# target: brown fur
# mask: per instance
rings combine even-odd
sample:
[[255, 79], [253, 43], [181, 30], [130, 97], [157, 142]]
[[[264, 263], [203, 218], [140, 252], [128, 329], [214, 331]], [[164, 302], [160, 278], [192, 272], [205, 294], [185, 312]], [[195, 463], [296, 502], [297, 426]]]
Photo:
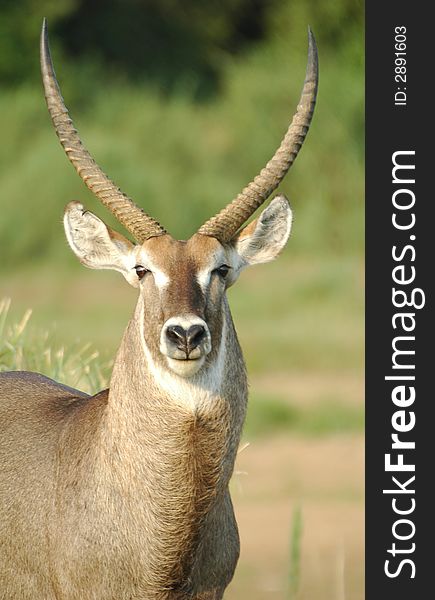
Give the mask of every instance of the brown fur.
[[[115, 363], [110, 389], [91, 397], [56, 383], [40, 375], [27, 373], [0, 373], [0, 598], [10, 600], [37, 598], [70, 600], [185, 599], [218, 600], [232, 577], [239, 551], [238, 534], [228, 490], [245, 411], [246, 383], [243, 361], [227, 305], [224, 301], [224, 313], [229, 329], [224, 383], [211, 404], [199, 403], [198, 411], [178, 406], [157, 388], [141, 360], [139, 306], [127, 329]], [[189, 307], [197, 300], [185, 290]]]

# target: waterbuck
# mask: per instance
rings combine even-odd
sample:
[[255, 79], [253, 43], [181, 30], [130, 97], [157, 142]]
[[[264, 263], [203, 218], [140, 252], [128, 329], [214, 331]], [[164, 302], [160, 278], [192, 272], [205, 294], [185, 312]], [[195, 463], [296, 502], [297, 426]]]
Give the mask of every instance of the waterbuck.
[[284, 196], [275, 197], [258, 218], [242, 229], [246, 221], [279, 185], [303, 144], [314, 110], [318, 79], [317, 52], [313, 35], [309, 32], [308, 65], [300, 103], [278, 150], [256, 178], [226, 208], [210, 219], [187, 241], [177, 241], [131, 200], [99, 168], [81, 142], [66, 109], [53, 71], [45, 21], [41, 37], [41, 63], [46, 102], [56, 132], [67, 156], [87, 186], [137, 240], [136, 245], [107, 226], [78, 202], [72, 202], [65, 208], [64, 223], [68, 243], [81, 262], [89, 268], [118, 270], [140, 292], [136, 308], [125, 332], [115, 360], [109, 388], [91, 397], [34, 372], [0, 373], [0, 598], [4, 600], [220, 600], [234, 572], [239, 553], [238, 532], [228, 487], [234, 465], [246, 409], [247, 387], [244, 363], [225, 293], [246, 266], [273, 260], [285, 245], [291, 228], [292, 212]]

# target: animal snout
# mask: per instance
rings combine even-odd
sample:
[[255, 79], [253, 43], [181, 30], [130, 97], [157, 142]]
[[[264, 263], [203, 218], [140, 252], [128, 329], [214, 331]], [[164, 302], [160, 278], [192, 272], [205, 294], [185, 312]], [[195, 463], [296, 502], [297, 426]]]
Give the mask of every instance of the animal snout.
[[204, 358], [211, 350], [211, 339], [209, 330], [205, 321], [196, 315], [187, 316], [173, 317], [167, 320], [162, 329], [160, 340], [160, 349], [162, 353], [169, 358], [183, 361]]
[[186, 328], [180, 325], [172, 325], [166, 328], [166, 336], [169, 342], [175, 345], [179, 350], [184, 351], [187, 357], [189, 357], [190, 353], [201, 344], [206, 335], [206, 331], [204, 325], [196, 324]]

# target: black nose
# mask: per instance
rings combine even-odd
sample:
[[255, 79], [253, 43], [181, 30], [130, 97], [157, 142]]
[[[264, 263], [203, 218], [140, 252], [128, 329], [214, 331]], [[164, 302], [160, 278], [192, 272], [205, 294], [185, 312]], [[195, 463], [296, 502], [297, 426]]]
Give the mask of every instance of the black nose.
[[179, 349], [186, 352], [187, 356], [189, 355], [191, 351], [197, 347], [205, 337], [205, 327], [198, 324], [190, 326], [187, 330], [179, 325], [173, 325], [168, 327], [166, 331], [166, 335], [169, 341], [174, 344]]

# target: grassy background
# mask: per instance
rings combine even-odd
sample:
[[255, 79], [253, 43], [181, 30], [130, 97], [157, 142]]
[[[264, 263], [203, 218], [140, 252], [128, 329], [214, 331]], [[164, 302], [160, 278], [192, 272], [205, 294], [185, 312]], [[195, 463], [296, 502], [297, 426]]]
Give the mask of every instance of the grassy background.
[[[290, 585], [292, 599], [363, 600], [362, 484], [363, 370], [363, 57], [362, 3], [305, 0], [276, 3], [269, 15], [268, 34], [241, 54], [220, 54], [220, 92], [199, 103], [194, 80], [182, 79], [169, 94], [161, 87], [115, 75], [107, 78], [91, 60], [75, 64], [54, 38], [54, 62], [68, 107], [89, 150], [112, 179], [176, 237], [184, 239], [239, 192], [263, 166], [276, 149], [299, 99], [306, 61], [306, 25], [310, 23], [318, 40], [320, 61], [320, 89], [313, 123], [301, 154], [279, 190], [288, 195], [296, 218], [290, 242], [277, 262], [246, 271], [228, 296], [247, 363], [251, 386], [250, 406], [244, 437], [253, 447], [241, 454], [239, 471], [250, 470], [250, 478], [236, 477], [233, 492], [241, 530], [242, 558], [228, 599], [287, 598], [289, 545], [292, 518], [302, 506], [300, 564], [297, 569], [298, 586]], [[118, 274], [88, 271], [79, 265], [67, 247], [61, 224], [63, 206], [72, 199], [78, 199], [113, 226], [120, 228], [88, 192], [64, 156], [50, 124], [39, 83], [30, 77], [0, 90], [0, 194], [0, 297], [13, 299], [7, 317], [4, 303], [0, 318], [0, 368], [31, 368], [90, 391], [107, 382], [110, 364], [135, 301], [135, 293]], [[338, 13], [343, 4], [352, 6], [352, 11]], [[34, 15], [36, 28], [42, 15]]]

